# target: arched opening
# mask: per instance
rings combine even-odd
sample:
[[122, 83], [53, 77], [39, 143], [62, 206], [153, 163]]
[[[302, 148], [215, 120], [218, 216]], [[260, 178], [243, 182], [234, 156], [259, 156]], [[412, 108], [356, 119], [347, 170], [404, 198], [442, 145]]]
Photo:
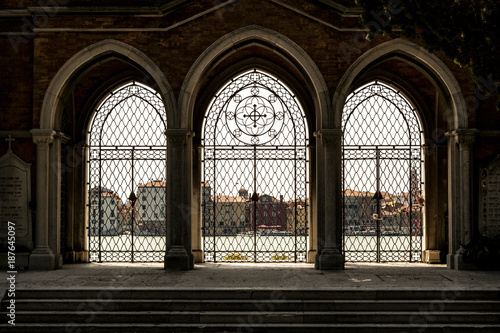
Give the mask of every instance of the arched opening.
[[424, 222], [422, 209], [423, 205], [422, 146], [422, 127], [414, 107], [402, 93], [388, 85], [375, 81], [354, 90], [347, 98], [342, 116], [343, 142], [343, 242], [346, 261], [422, 261], [422, 241]]
[[214, 96], [206, 112], [203, 125], [201, 143], [203, 147], [201, 212], [203, 248], [206, 261], [296, 262], [307, 262], [309, 235], [308, 223], [309, 197], [309, 175], [308, 132], [305, 114], [294, 93], [279, 79], [260, 69], [253, 69], [237, 75], [223, 85]]
[[97, 107], [89, 124], [88, 139], [88, 245], [90, 261], [106, 262], [125, 261], [131, 262], [144, 261], [163, 261], [166, 248], [166, 176], [167, 160], [166, 155], [167, 141], [164, 133], [167, 128], [166, 111], [161, 97], [158, 92], [143, 84], [133, 81], [120, 86], [109, 93]]

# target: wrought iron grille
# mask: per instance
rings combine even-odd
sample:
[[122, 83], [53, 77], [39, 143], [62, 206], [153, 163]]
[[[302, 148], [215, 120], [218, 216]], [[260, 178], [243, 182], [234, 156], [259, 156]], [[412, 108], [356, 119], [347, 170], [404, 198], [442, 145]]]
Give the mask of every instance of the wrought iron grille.
[[342, 119], [344, 133], [343, 144], [343, 229], [344, 253], [347, 261], [420, 261], [423, 223], [421, 207], [423, 203], [421, 173], [422, 164], [421, 145], [422, 134], [420, 124], [414, 109], [404, 96], [389, 86], [375, 82], [362, 87], [350, 95], [345, 104]]
[[216, 261], [291, 262], [306, 261], [308, 236], [308, 173], [307, 130], [304, 112], [295, 97], [283, 83], [266, 73], [256, 69], [237, 76], [224, 86], [213, 99], [205, 117], [202, 140], [204, 148], [203, 161], [202, 204], [202, 231], [205, 257], [205, 261]]
[[154, 90], [133, 81], [112, 92], [100, 105], [95, 112], [88, 135], [89, 147], [88, 168], [89, 172], [88, 193], [88, 226], [89, 248], [91, 261], [107, 262], [126, 261], [130, 262], [151, 261], [163, 261], [166, 247], [166, 169], [166, 114], [161, 97]]

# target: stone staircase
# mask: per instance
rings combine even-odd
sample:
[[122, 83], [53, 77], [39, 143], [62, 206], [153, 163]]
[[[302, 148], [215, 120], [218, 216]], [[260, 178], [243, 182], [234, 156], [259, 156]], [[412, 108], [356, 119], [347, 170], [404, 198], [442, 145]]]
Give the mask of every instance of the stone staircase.
[[[7, 325], [5, 319], [0, 325], [0, 332], [281, 332], [439, 332], [500, 332], [500, 291], [474, 290], [463, 291], [453, 290], [442, 291], [420, 290], [276, 290], [261, 289], [192, 290], [144, 289], [134, 288], [130, 289], [36, 289], [16, 291], [16, 326]], [[4, 294], [1, 305], [2, 318], [7, 318], [8, 300]]]

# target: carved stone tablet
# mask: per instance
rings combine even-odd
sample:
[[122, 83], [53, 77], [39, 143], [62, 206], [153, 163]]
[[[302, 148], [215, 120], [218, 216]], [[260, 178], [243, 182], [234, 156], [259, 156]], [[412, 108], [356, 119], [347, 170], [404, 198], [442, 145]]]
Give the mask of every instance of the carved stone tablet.
[[8, 221], [15, 223], [15, 230], [16, 244], [32, 248], [32, 230], [31, 211], [29, 205], [31, 198], [31, 164], [26, 163], [9, 150], [5, 155], [0, 158], [0, 239], [4, 242], [7, 238], [7, 227]]
[[480, 191], [479, 214], [479, 226], [481, 233], [491, 238], [493, 238], [500, 235], [500, 155], [487, 167], [480, 170]]

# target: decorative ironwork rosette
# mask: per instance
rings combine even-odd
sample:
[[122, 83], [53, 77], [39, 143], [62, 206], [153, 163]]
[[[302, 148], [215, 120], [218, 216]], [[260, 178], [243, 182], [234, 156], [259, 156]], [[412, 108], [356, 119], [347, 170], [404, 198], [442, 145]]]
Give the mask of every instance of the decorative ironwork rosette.
[[[285, 117], [281, 103], [274, 93], [264, 88], [259, 89], [256, 84], [255, 86], [245, 88], [239, 91], [229, 100], [225, 111], [226, 119], [230, 133], [237, 139], [243, 143], [248, 144], [263, 144], [272, 140], [282, 129]], [[262, 90], [268, 93], [267, 97], [260, 95]]]
[[240, 75], [232, 80], [222, 88], [213, 101], [205, 121], [205, 145], [259, 145], [274, 144], [285, 145], [306, 144], [306, 131], [303, 113], [294, 95], [279, 81], [266, 73], [254, 70]]

